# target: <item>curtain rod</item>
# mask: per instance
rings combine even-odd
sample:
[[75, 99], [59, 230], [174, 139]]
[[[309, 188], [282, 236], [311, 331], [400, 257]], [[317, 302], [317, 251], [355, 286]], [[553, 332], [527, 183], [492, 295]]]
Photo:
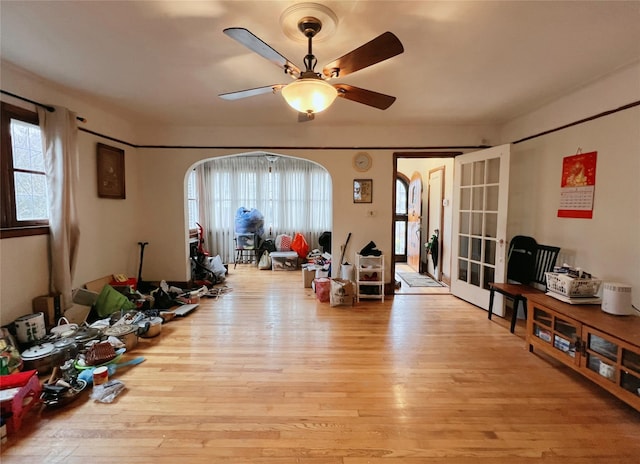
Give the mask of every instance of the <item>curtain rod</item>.
[[[44, 104], [12, 93], [4, 90], [0, 90], [0, 93], [4, 94], [23, 101], [27, 102], [45, 109], [50, 112], [54, 112], [55, 108], [49, 105]], [[85, 123], [88, 121], [84, 118], [76, 115], [76, 119], [81, 122]]]

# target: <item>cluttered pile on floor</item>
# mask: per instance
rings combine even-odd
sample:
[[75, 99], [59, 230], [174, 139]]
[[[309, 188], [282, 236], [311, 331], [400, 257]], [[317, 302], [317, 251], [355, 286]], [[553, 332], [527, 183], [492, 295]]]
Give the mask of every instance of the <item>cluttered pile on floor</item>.
[[114, 274], [89, 282], [73, 292], [73, 306], [62, 314], [59, 296], [44, 296], [34, 299], [34, 313], [20, 317], [8, 326], [0, 329], [0, 397], [2, 438], [6, 440], [6, 432], [13, 433], [19, 429], [24, 415], [35, 406], [60, 407], [72, 402], [90, 385], [94, 385], [90, 398], [100, 402], [111, 403], [125, 387], [122, 381], [112, 378], [118, 369], [144, 362], [144, 357], [140, 356], [123, 362], [122, 356], [137, 346], [139, 337], [148, 338], [160, 336], [163, 325], [177, 317], [183, 317], [197, 309], [202, 298], [217, 298], [230, 290], [224, 283], [224, 276], [195, 289], [182, 289], [162, 281], [155, 287], [147, 283], [138, 286], [137, 279]]

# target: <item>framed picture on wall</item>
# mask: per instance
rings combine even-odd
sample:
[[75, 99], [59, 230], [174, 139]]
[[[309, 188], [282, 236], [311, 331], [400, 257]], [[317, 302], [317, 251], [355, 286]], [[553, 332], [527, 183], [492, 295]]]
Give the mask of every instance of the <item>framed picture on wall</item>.
[[372, 179], [354, 179], [353, 186], [353, 203], [372, 203]]
[[97, 145], [97, 171], [98, 197], [102, 198], [121, 199], [126, 199], [125, 189], [124, 150], [99, 143]]

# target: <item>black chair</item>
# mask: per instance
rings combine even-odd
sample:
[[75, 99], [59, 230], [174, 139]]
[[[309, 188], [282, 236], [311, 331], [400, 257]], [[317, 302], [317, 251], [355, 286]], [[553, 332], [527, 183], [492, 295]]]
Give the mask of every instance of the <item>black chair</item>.
[[555, 265], [560, 248], [546, 245], [539, 245], [532, 237], [520, 236], [515, 236], [511, 241], [508, 254], [507, 273], [507, 283], [489, 283], [490, 291], [490, 297], [488, 313], [488, 319], [492, 317], [495, 292], [499, 293], [513, 301], [513, 311], [511, 320], [510, 331], [514, 332], [517, 319], [519, 303], [522, 302], [523, 309], [526, 319], [527, 309], [527, 294], [544, 292], [532, 284], [544, 285], [546, 292], [546, 278], [545, 273], [552, 271]]
[[546, 293], [547, 290], [546, 277], [546, 272], [552, 272], [556, 264], [558, 256], [560, 251], [560, 247], [544, 245], [539, 244], [537, 248], [535, 271], [533, 282], [544, 285]]

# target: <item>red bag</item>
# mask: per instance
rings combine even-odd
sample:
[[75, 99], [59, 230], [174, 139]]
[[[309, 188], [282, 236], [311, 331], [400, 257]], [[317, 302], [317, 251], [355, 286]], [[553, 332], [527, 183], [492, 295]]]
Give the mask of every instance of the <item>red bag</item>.
[[299, 233], [295, 233], [295, 235], [291, 244], [291, 250], [295, 251], [301, 259], [306, 259], [307, 255], [309, 251], [309, 246], [306, 240], [303, 235]]
[[317, 300], [321, 302], [330, 302], [331, 284], [331, 279], [327, 278], [319, 278], [315, 280], [315, 291]]

